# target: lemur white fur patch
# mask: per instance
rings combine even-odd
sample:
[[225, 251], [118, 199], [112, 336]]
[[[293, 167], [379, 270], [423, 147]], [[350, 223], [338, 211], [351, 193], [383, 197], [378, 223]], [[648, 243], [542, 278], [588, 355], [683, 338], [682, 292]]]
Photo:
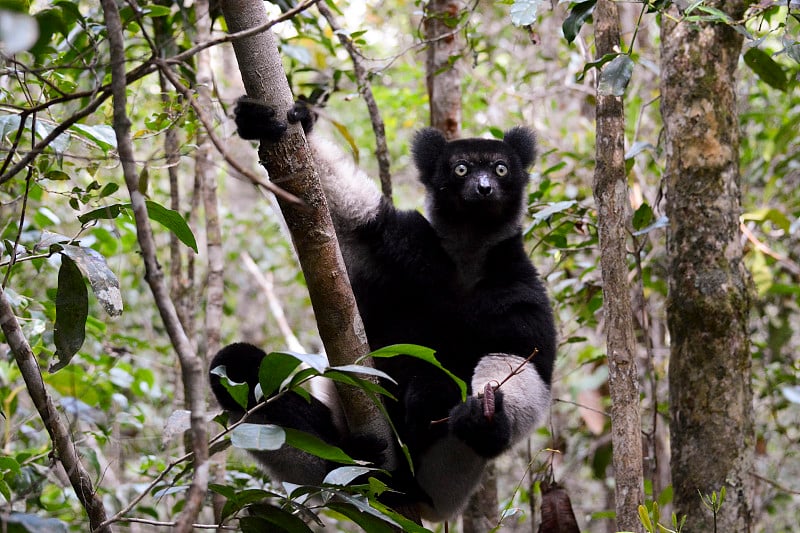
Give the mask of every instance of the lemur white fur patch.
[[499, 384], [523, 364], [522, 368], [505, 382], [500, 389], [503, 394], [503, 410], [510, 419], [512, 431], [511, 443], [515, 444], [527, 436], [545, 416], [550, 405], [551, 391], [530, 362], [525, 363], [525, 358], [519, 356], [506, 354], [490, 354], [480, 359], [474, 371], [471, 383], [474, 396], [481, 395], [486, 383]]
[[352, 230], [374, 218], [380, 205], [381, 193], [376, 184], [364, 171], [357, 167], [351, 156], [343, 151], [332, 142], [323, 137], [312, 134], [309, 141], [323, 188], [337, 229]]
[[437, 441], [421, 457], [416, 474], [417, 483], [431, 498], [434, 507], [426, 504], [419, 505], [421, 516], [427, 520], [440, 521], [455, 517], [463, 511], [482, 478], [487, 459], [480, 457], [465, 443], [452, 435]]

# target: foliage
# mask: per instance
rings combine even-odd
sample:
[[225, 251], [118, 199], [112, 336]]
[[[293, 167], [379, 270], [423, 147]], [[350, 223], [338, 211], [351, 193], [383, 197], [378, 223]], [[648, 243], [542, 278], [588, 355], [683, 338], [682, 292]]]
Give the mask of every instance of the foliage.
[[[179, 436], [186, 425], [170, 423], [184, 395], [171, 344], [143, 280], [143, 265], [118, 160], [111, 119], [106, 29], [97, 3], [56, 0], [50, 3], [0, 2], [0, 17], [18, 31], [0, 35], [4, 65], [0, 75], [0, 235], [3, 241], [0, 269], [4, 291], [41, 366], [44, 383], [69, 422], [80, 453], [111, 513], [123, 511], [118, 520], [170, 521], [179, 511], [193, 472]], [[613, 94], [625, 93], [628, 179], [634, 211], [630, 267], [642, 360], [642, 389], [650, 456], [649, 495], [664, 493], [669, 483], [658, 466], [665, 464], [666, 362], [664, 229], [669, 222], [662, 215], [657, 17], [665, 2], [632, 4], [622, 14], [638, 31], [613, 57], [595, 58], [589, 30], [594, 2], [510, 2], [467, 7], [454, 27], [465, 36], [464, 131], [474, 135], [496, 135], [509, 124], [528, 122], [539, 131], [540, 156], [532, 176], [525, 239], [554, 302], [562, 338], [551, 419], [531, 440], [529, 448], [499, 465], [505, 528], [529, 528], [543, 473], [550, 467], [565, 487], [585, 497], [572, 499], [584, 530], [600, 530], [608, 519], [606, 492], [612, 490], [605, 358], [601, 350], [602, 288], [598, 271], [596, 214], [589, 185], [594, 164], [594, 82], [599, 75]], [[797, 440], [800, 376], [800, 210], [797, 126], [800, 122], [798, 18], [783, 2], [755, 5], [744, 21], [731, 21], [702, 2], [691, 2], [682, 14], [685, 23], [727, 23], [746, 38], [739, 84], [744, 238], [756, 292], [752, 322], [756, 432], [757, 519], [759, 530], [790, 530], [800, 502], [794, 481], [800, 476]], [[129, 107], [141, 193], [146, 195], [161, 263], [169, 278], [174, 300], [189, 310], [185, 324], [194, 345], [203, 348], [207, 231], [192, 162], [203, 127], [185, 97], [159, 80], [154, 58], [190, 51], [195, 41], [195, 3], [142, 2], [122, 9], [126, 43]], [[312, 352], [320, 348], [302, 277], [275, 211], [255, 189], [237, 180], [221, 156], [216, 157], [225, 258], [225, 312], [221, 327], [226, 341], [244, 339], [278, 351], [288, 344], [268, 309], [267, 297], [240, 260], [244, 250], [275, 280], [273, 291], [300, 343]], [[421, 208], [419, 190], [409, 178], [408, 140], [428, 116], [418, 14], [403, 2], [339, 4], [341, 19], [367, 61], [374, 92], [386, 124], [399, 206]], [[0, 407], [3, 417], [0, 490], [8, 528], [85, 531], [85, 513], [50, 462], [51, 444], [13, 360], [0, 360]], [[321, 487], [278, 486], [259, 474], [246, 456], [233, 453], [210, 490], [224, 499], [223, 517], [240, 517], [244, 531], [276, 526], [298, 530], [319, 519], [335, 527], [350, 520], [373, 532], [403, 519], [374, 502], [381, 485], [351, 482], [365, 471], [346, 465]], [[276, 27], [290, 82], [297, 94], [324, 94], [334, 137], [358, 147], [361, 165], [374, 171], [373, 139], [366, 110], [358, 98], [352, 65], [321, 18], [310, 10]], [[225, 45], [215, 45], [214, 126], [235, 158], [256, 169], [252, 147], [232, 136], [226, 110], [240, 93]], [[184, 85], [194, 87], [195, 60], [189, 53], [172, 66]], [[669, 498], [645, 507], [651, 528], [659, 527], [660, 515], [671, 511]], [[301, 382], [262, 377], [265, 395]], [[168, 133], [179, 136], [178, 162], [168, 159], [163, 142]], [[324, 373], [364, 385], [351, 369], [323, 369]], [[160, 50], [151, 48], [157, 33], [169, 43]], [[322, 453], [321, 447], [289, 436], [297, 444]], [[210, 506], [200, 520], [213, 522]]]

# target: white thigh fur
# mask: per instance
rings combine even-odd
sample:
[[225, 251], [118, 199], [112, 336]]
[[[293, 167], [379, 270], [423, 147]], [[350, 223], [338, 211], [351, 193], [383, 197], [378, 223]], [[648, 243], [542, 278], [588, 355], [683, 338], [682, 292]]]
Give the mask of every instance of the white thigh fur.
[[462, 512], [481, 480], [487, 460], [479, 456], [466, 444], [451, 434], [436, 443], [423, 454], [417, 467], [416, 478], [419, 485], [432, 500], [433, 508], [426, 504], [420, 506], [421, 516], [427, 520], [440, 521], [452, 518]]
[[319, 175], [337, 230], [350, 231], [374, 218], [380, 205], [381, 194], [377, 186], [354, 162], [351, 155], [344, 152], [333, 143], [322, 137], [311, 134], [309, 140]]
[[481, 358], [474, 371], [471, 384], [474, 395], [482, 394], [486, 383], [499, 384], [523, 364], [521, 369], [502, 384], [501, 390], [503, 394], [503, 408], [511, 423], [512, 432], [511, 441], [512, 445], [526, 437], [544, 417], [549, 407], [551, 397], [550, 390], [531, 363], [519, 356], [506, 354], [491, 354]]

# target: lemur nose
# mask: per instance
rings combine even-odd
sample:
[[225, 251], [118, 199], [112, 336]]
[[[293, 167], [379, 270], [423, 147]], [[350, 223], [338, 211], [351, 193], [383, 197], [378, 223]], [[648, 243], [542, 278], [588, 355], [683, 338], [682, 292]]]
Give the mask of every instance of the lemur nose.
[[490, 180], [486, 177], [481, 177], [478, 182], [477, 189], [478, 193], [484, 196], [489, 196], [492, 192], [492, 186]]

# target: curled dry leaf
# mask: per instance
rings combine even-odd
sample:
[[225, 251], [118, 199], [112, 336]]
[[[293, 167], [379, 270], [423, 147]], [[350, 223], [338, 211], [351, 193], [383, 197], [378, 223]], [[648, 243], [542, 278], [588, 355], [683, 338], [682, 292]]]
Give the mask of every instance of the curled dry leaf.
[[495, 413], [495, 397], [493, 385], [491, 383], [487, 383], [484, 388], [483, 395], [483, 413], [485, 418], [490, 422], [492, 421]]
[[556, 483], [543, 483], [542, 488], [541, 522], [538, 533], [580, 533], [567, 491]]

